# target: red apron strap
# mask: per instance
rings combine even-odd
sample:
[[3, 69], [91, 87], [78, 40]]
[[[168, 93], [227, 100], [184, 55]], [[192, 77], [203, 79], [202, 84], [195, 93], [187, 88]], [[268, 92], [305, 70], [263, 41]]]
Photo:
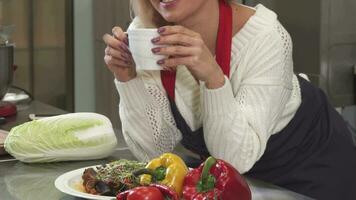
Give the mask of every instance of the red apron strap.
[[230, 64], [231, 56], [232, 34], [232, 25], [233, 21], [232, 16], [232, 9], [230, 5], [228, 4], [226, 0], [220, 0], [219, 7], [220, 16], [219, 19], [219, 25], [216, 46], [216, 50], [215, 52], [216, 56], [216, 60], [226, 76], [229, 77], [230, 75]]
[[[219, 23], [217, 39], [216, 44], [216, 60], [219, 65], [223, 71], [225, 75], [229, 77], [230, 69], [231, 52], [232, 36], [232, 8], [226, 0], [219, 0]], [[175, 91], [176, 71], [170, 72], [172, 71], [167, 71], [161, 70], [161, 80], [164, 87], [170, 100], [175, 100]]]
[[163, 86], [165, 89], [167, 94], [170, 99], [170, 100], [174, 101], [175, 97], [175, 87], [176, 75], [176, 71], [171, 71], [161, 70], [161, 79]]

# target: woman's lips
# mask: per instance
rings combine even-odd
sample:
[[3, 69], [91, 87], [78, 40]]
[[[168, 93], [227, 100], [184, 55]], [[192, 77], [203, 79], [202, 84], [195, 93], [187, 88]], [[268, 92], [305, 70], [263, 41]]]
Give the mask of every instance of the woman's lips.
[[166, 9], [171, 8], [175, 6], [177, 4], [178, 0], [161, 0], [160, 5], [162, 7]]

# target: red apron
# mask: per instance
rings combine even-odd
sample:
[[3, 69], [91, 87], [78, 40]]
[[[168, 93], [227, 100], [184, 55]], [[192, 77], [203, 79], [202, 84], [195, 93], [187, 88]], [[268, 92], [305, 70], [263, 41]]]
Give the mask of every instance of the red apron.
[[[230, 69], [231, 52], [232, 34], [232, 9], [230, 5], [224, 0], [219, 0], [219, 25], [217, 38], [216, 45], [216, 60], [226, 76], [229, 77]], [[161, 78], [163, 86], [165, 89], [169, 98], [174, 101], [175, 97], [175, 90], [176, 72], [165, 71], [161, 71]]]

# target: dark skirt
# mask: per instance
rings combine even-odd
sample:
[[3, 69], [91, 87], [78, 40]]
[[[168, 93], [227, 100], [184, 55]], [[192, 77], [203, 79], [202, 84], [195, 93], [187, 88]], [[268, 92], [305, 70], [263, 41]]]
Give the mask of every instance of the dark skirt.
[[[251, 170], [244, 175], [277, 185], [307, 196], [323, 200], [333, 200], [337, 199], [348, 200], [356, 200], [356, 150], [350, 133], [343, 118], [337, 113], [327, 100], [327, 98], [321, 90], [302, 78], [298, 77], [301, 90], [302, 102], [294, 117], [282, 131], [270, 137], [264, 154]], [[182, 144], [188, 149], [198, 154], [203, 158], [209, 155], [203, 136], [203, 128], [199, 129], [193, 133], [180, 114], [174, 102], [171, 101], [171, 109], [177, 124], [177, 128], [182, 132], [183, 137]]]

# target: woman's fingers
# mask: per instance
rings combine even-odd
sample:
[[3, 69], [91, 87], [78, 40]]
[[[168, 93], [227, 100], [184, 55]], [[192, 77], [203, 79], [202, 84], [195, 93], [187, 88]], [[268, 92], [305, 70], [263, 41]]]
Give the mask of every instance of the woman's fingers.
[[117, 80], [125, 82], [130, 80], [134, 78], [136, 74], [135, 64], [133, 60], [130, 52], [128, 46], [127, 34], [123, 32], [120, 27], [114, 27], [112, 30], [112, 35], [106, 34], [102, 37], [104, 41], [107, 46], [105, 52], [104, 61], [107, 67], [114, 75]]
[[152, 52], [155, 54], [159, 55], [174, 56], [172, 57], [181, 56], [186, 56], [195, 55], [199, 55], [201, 49], [193, 47], [188, 47], [177, 45], [176, 46], [158, 47], [152, 49]]
[[160, 34], [161, 35], [167, 35], [179, 33], [184, 34], [193, 37], [201, 36], [199, 34], [191, 30], [179, 25], [174, 25], [176, 26], [164, 26], [159, 28], [158, 31]]
[[127, 44], [126, 44], [123, 42], [119, 40], [108, 34], [105, 34], [103, 37], [104, 42], [109, 46], [114, 49], [120, 49], [125, 52], [130, 54], [129, 48], [128, 48]]
[[133, 64], [133, 60], [130, 52], [126, 44], [123, 42], [108, 34], [105, 34], [103, 37], [104, 42], [108, 45], [106, 49], [105, 50], [105, 55], [104, 59], [106, 64], [109, 66], [115, 65], [120, 66], [132, 66]]
[[174, 68], [179, 65], [194, 66], [198, 60], [198, 58], [194, 56], [190, 56], [188, 57], [177, 57], [160, 60], [157, 63], [165, 68], [165, 69], [170, 68]]
[[126, 68], [132, 67], [132, 63], [128, 62], [130, 61], [125, 61], [113, 58], [113, 57], [109, 55], [105, 55], [104, 58], [104, 60], [107, 66], [114, 67], [128, 67]]
[[112, 36], [108, 34], [105, 34], [103, 37], [103, 39], [105, 43], [106, 44], [111, 47], [114, 48], [118, 48], [120, 47], [122, 42], [120, 42], [120, 41], [116, 39]]
[[131, 54], [128, 53], [123, 51], [119, 51], [115, 49], [108, 46], [107, 48], [106, 46], [105, 53], [107, 55], [109, 55], [117, 59], [118, 59], [125, 61], [131, 61], [132, 59], [132, 58]]
[[121, 41], [128, 45], [128, 38], [127, 33], [123, 32], [123, 30], [119, 27], [114, 27], [112, 30], [113, 36], [120, 41]]
[[172, 57], [184, 57], [195, 56], [199, 57], [204, 49], [204, 42], [198, 33], [197, 33], [181, 26], [166, 26], [159, 29], [159, 32], [162, 34], [158, 37], [152, 39], [152, 43], [156, 45], [162, 45], [165, 47], [157, 47], [152, 49], [152, 52], [159, 55], [164, 55]]
[[162, 36], [157, 37], [152, 39], [152, 43], [156, 44], [157, 45], [177, 45], [177, 44], [185, 46], [192, 46], [199, 45], [203, 42], [198, 38], [194, 37], [179, 33], [175, 34], [174, 34]]

